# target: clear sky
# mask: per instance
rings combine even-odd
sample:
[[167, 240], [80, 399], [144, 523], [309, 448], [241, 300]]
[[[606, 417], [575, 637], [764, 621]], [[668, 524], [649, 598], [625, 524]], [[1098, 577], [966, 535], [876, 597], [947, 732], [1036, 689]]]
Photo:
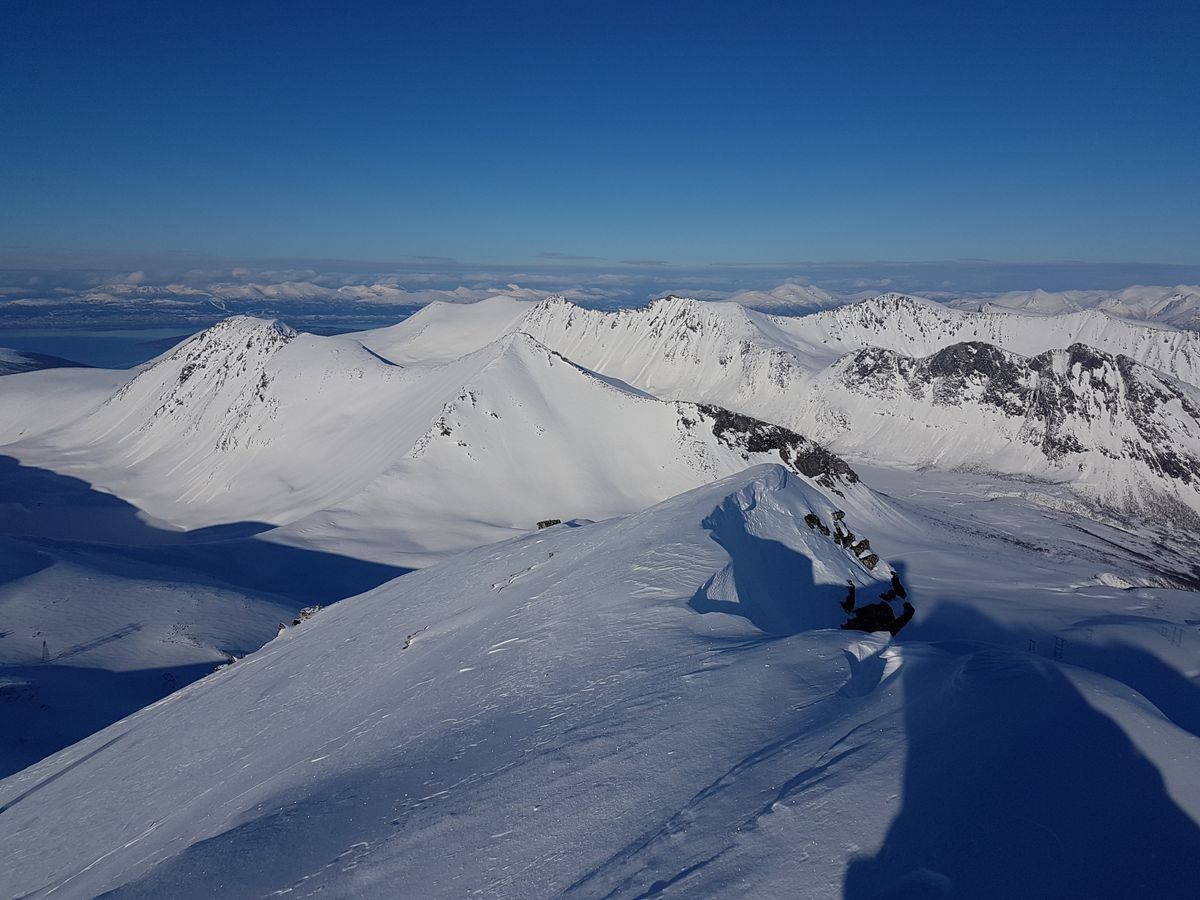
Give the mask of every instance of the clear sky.
[[1195, 2], [727, 2], [251, 2], [0, 0], [0, 247], [12, 252], [62, 250], [373, 259], [442, 256], [471, 261], [592, 257], [687, 264], [840, 260], [1058, 260], [1200, 263], [1200, 5]]

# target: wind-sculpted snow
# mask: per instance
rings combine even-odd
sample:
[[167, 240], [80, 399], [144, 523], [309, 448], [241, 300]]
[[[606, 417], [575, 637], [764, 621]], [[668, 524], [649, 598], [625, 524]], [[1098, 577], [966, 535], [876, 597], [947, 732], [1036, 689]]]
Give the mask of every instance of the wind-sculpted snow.
[[[277, 321], [235, 317], [199, 334], [130, 375], [113, 390], [114, 373], [98, 369], [76, 377], [76, 393], [52, 409], [38, 408], [62, 374], [51, 372], [23, 376], [17, 390], [0, 395], [0, 406], [24, 424], [22, 433], [7, 435], [12, 453], [27, 462], [82, 477], [175, 524], [192, 528], [234, 521], [283, 522], [319, 508], [357, 488], [384, 467], [396, 441], [426, 424], [403, 417], [406, 408], [418, 415], [429, 406], [404, 372], [350, 340], [299, 334]], [[352, 446], [354, 452], [340, 465], [332, 464]]]
[[[583, 310], [564, 300], [547, 300], [530, 310], [519, 326], [553, 348], [590, 367], [615, 374], [652, 392], [685, 399], [720, 401], [719, 397], [696, 393], [717, 390], [717, 381], [744, 381], [752, 374], [762, 379], [754, 385], [761, 390], [773, 383], [783, 387], [819, 371], [843, 354], [867, 347], [879, 347], [914, 356], [928, 355], [956, 343], [978, 341], [1028, 356], [1079, 342], [1113, 354], [1121, 354], [1193, 384], [1200, 383], [1200, 333], [1123, 320], [1094, 309], [1054, 316], [1029, 316], [1008, 312], [966, 312], [896, 293], [837, 308], [798, 317], [768, 316], [725, 303], [710, 303], [674, 298], [658, 301], [643, 310], [604, 312]], [[752, 364], [746, 359], [766, 353], [765, 360]], [[791, 361], [770, 358], [781, 352]]]
[[16, 772], [211, 672], [215, 666], [259, 648], [304, 606], [335, 601], [392, 579], [404, 570], [289, 547], [256, 539], [265, 526], [248, 523], [182, 533], [154, 521], [135, 507], [72, 478], [24, 466], [0, 454], [0, 690], [0, 777]]
[[[839, 499], [778, 465], [753, 469], [627, 517], [587, 525], [561, 525], [467, 553], [316, 613], [257, 652], [0, 784], [1, 895], [57, 897], [358, 896], [582, 898], [659, 896], [861, 898], [939, 890], [944, 897], [1021, 896], [1090, 897], [1110, 885], [1122, 896], [1191, 897], [1188, 863], [1200, 849], [1197, 721], [1187, 716], [1197, 690], [1179, 671], [1198, 645], [1191, 631], [1176, 645], [1158, 634], [1162, 624], [1196, 615], [1193, 593], [1107, 587], [1090, 578], [1099, 557], [1131, 578], [1141, 565], [1070, 522], [963, 486], [989, 516], [1001, 509], [1019, 518], [1022, 544], [962, 508], [945, 524], [928, 498], [955, 485], [920, 480], [909, 501], [859, 494]], [[839, 629], [846, 581], [862, 596], [887, 591], [886, 566], [874, 572], [804, 519], [809, 515], [865, 533], [903, 576], [920, 613], [899, 641]], [[1119, 680], [1137, 670], [1144, 696]], [[1068, 667], [1049, 657], [1057, 634]]]
[[532, 301], [523, 301], [501, 296], [469, 304], [449, 303], [437, 301], [429, 304], [398, 325], [349, 335], [393, 362], [405, 365], [436, 365], [448, 362], [474, 352], [521, 328], [522, 319], [536, 304]]
[[[833, 627], [817, 645], [836, 658], [845, 584], [882, 589], [887, 581], [800, 520], [811, 512], [830, 520], [835, 507], [824, 492], [778, 466], [759, 468], [622, 520], [576, 528], [564, 527], [472, 553], [455, 563], [399, 579], [381, 590], [317, 613], [251, 656], [0, 785], [0, 833], [9, 863], [0, 875], [0, 892], [7, 896], [54, 889], [58, 896], [91, 896], [143, 877], [148, 891], [182, 897], [224, 892], [246, 895], [349, 874], [327, 864], [327, 849], [339, 845], [409, 868], [406, 890], [429, 898], [453, 890], [445, 865], [475, 857], [474, 888], [493, 882], [493, 895], [538, 896], [552, 883], [564, 890], [585, 866], [613, 850], [617, 836], [644, 827], [645, 801], [627, 782], [615, 791], [603, 771], [624, 772], [631, 761], [616, 749], [624, 741], [639, 759], [664, 737], [681, 752], [725, 715], [741, 704], [762, 707], [779, 681], [762, 667], [797, 657], [765, 647], [739, 662], [737, 645], [755, 642], [756, 621], [778, 635]], [[690, 793], [696, 760], [677, 767], [655, 763], [646, 784], [681, 801]], [[661, 719], [680, 690], [690, 695], [715, 689], [723, 696], [716, 709]], [[699, 767], [715, 778], [749, 737], [712, 733], [716, 755]], [[435, 820], [467, 803], [474, 823], [446, 843]], [[227, 860], [202, 881], [171, 871], [209, 857], [210, 850]], [[561, 854], [540, 873], [512, 865], [516, 856], [555, 848]], [[698, 596], [722, 605], [722, 613], [692, 610]], [[612, 832], [591, 813], [598, 803], [618, 825]], [[842, 677], [836, 666], [820, 679], [834, 692]], [[479, 853], [481, 842], [500, 842], [502, 853]], [[712, 677], [731, 664], [740, 675]]]
[[[708, 405], [766, 422], [855, 458], [904, 464], [983, 468], [1077, 482], [1098, 498], [1123, 505], [1195, 478], [1194, 420], [1174, 383], [1137, 363], [1148, 359], [1170, 372], [1189, 368], [1199, 336], [1139, 326], [1091, 312], [1065, 317], [969, 314], [899, 295], [888, 295], [851, 306], [793, 319], [764, 315], [735, 304], [665, 298], [643, 310], [589, 311], [557, 298], [533, 305], [500, 297], [472, 306], [432, 306], [396, 327], [351, 338], [316, 338], [261, 320], [236, 318], [203, 333], [147, 367], [111, 396], [80, 390], [73, 415], [41, 416], [32, 409], [50, 400], [49, 377], [24, 376], [0, 405], [20, 405], [9, 421], [23, 422], [13, 452], [30, 462], [84, 477], [183, 527], [255, 519], [289, 527], [286, 539], [350, 552], [360, 530], [371, 558], [410, 565], [553, 518], [623, 514], [763, 458], [729, 456], [727, 443], [687, 434], [681, 422], [697, 415], [653, 405], [652, 398]], [[1129, 361], [1103, 377], [1120, 380], [1118, 396], [1046, 375], [1031, 394], [1033, 373], [1001, 362], [1015, 351], [1040, 360], [1052, 338], [1074, 328], [1093, 335], [1098, 352]], [[906, 386], [898, 403], [875, 405], [887, 353], [919, 360], [934, 389], [920, 396]], [[441, 522], [417, 534], [357, 527], [355, 522]], [[449, 423], [473, 405], [492, 417], [458, 428], [483, 431], [473, 440]], [[518, 350], [565, 363], [498, 363]], [[485, 406], [476, 402], [497, 392], [509, 410]], [[444, 480], [462, 488], [439, 497]], [[656, 423], [632, 427], [626, 415]], [[644, 465], [663, 452], [674, 460]]]

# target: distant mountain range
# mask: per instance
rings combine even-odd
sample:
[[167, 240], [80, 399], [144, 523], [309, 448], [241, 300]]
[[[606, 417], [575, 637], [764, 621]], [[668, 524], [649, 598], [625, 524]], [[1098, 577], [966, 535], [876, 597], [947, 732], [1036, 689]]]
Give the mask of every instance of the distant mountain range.
[[203, 332], [132, 374], [62, 370], [7, 380], [1, 438], [11, 442], [14, 455], [91, 481], [178, 525], [190, 527], [254, 520], [282, 527], [278, 539], [347, 550], [347, 535], [370, 534], [370, 558], [407, 565], [520, 530], [543, 518], [600, 517], [628, 512], [780, 454], [748, 450], [716, 435], [700, 403], [769, 423], [857, 462], [1005, 473], [1071, 484], [1084, 498], [1120, 509], [1142, 508], [1162, 497], [1179, 509], [1200, 510], [1200, 333], [1122, 320], [1097, 309], [1046, 316], [958, 310], [908, 296], [891, 294], [799, 317], [772, 316], [735, 304], [667, 298], [640, 310], [594, 311], [555, 298], [539, 302], [495, 298], [472, 304], [431, 304], [396, 326], [335, 337], [298, 334], [280, 322], [237, 316]]

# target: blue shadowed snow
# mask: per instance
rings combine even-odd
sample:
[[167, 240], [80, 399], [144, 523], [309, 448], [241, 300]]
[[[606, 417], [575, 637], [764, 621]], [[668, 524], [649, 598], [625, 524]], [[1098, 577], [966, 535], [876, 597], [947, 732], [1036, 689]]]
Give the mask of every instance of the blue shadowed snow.
[[[4, 703], [6, 727], [0, 734], [0, 777], [10, 774], [211, 672], [215, 664], [256, 649], [303, 606], [328, 604], [363, 592], [405, 573], [405, 569], [272, 543], [256, 537], [272, 527], [261, 523], [234, 523], [186, 532], [154, 527], [135, 507], [112, 495], [96, 491], [81, 480], [18, 464], [12, 457], [0, 456], [0, 647], [0, 702]], [[192, 624], [194, 603], [212, 604], [214, 594], [234, 602], [228, 625], [210, 644]], [[31, 580], [56, 566], [75, 567], [94, 588], [68, 597]], [[181, 648], [177, 665], [149, 666], [141, 659], [146, 645]], [[147, 615], [158, 623], [173, 618], [177, 623], [158, 635], [146, 622]], [[208, 647], [209, 662], [194, 661]], [[63, 646], [63, 623], [71, 636]]]
[[[920, 658], [906, 656], [903, 709], [908, 745], [901, 809], [877, 855], [852, 861], [846, 876], [844, 900], [988, 900], [1019, 897], [1063, 900], [1108, 897], [1195, 898], [1196, 882], [1185, 873], [1200, 853], [1200, 829], [1167, 794], [1162, 777], [1113, 720], [1088, 703], [1060, 666], [1036, 655], [985, 644], [955, 642], [932, 644]], [[978, 631], [999, 634], [1004, 630], [976, 611], [958, 610], [977, 620]], [[1114, 647], [1114, 659], [1126, 659], [1132, 648]], [[1191, 703], [1200, 709], [1200, 689], [1191, 686]]]

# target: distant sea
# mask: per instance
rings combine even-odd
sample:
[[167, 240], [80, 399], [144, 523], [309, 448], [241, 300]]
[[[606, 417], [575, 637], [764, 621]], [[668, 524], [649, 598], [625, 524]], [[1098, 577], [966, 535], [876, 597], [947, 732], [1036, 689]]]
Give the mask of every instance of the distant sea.
[[[177, 326], [173, 327], [95, 329], [89, 328], [14, 328], [0, 327], [0, 347], [49, 355], [94, 367], [122, 369], [140, 365], [165, 352], [201, 329], [190, 332]], [[381, 326], [379, 321], [370, 321], [354, 327], [311, 325], [296, 329], [324, 335], [328, 335]]]
[[86, 365], [109, 368], [127, 368], [141, 364], [164, 352], [189, 336], [175, 328], [158, 328], [106, 330], [55, 328], [36, 328], [22, 329], [0, 328], [0, 346], [23, 351], [52, 355]]

